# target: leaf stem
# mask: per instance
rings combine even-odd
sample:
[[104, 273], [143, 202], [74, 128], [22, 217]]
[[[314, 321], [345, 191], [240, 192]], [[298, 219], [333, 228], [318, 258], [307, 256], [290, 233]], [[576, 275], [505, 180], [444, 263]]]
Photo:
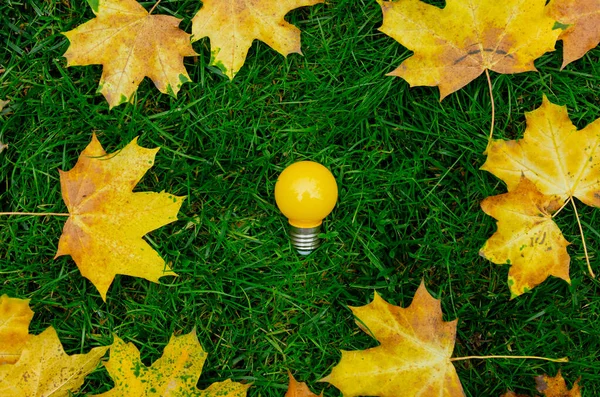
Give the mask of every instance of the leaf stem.
[[450, 358], [450, 361], [468, 360], [473, 359], [489, 359], [493, 358], [508, 359], [533, 359], [549, 361], [554, 362], [568, 362], [568, 357], [565, 357], [556, 359], [544, 357], [534, 356], [519, 356], [497, 355], [491, 355], [489, 356], [474, 356], [460, 357]]
[[20, 212], [0, 212], [0, 216], [7, 215], [14, 215], [35, 216], [65, 216], [67, 217], [71, 215], [68, 213], [40, 213]]
[[149, 11], [148, 14], [152, 14], [152, 13], [157, 6], [159, 5], [162, 0], [158, 0]]
[[486, 154], [491, 144], [493, 137], [494, 128], [495, 120], [495, 104], [493, 96], [493, 92], [491, 78], [488, 69], [485, 69], [485, 72], [487, 79], [489, 91], [491, 104], [491, 124], [489, 136], [488, 141], [484, 155]]
[[595, 275], [591, 267], [587, 248], [584, 234], [578, 213], [575, 202], [574, 201], [572, 196], [571, 195], [570, 200], [573, 206], [576, 217], [580, 232], [582, 240], [586, 261], [591, 278], [595, 278]]

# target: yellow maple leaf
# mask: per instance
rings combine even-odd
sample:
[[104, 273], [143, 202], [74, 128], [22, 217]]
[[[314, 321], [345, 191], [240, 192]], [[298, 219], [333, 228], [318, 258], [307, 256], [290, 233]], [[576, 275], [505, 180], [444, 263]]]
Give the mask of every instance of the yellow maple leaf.
[[488, 69], [503, 74], [535, 71], [534, 60], [554, 48], [560, 30], [553, 30], [555, 21], [544, 13], [545, 0], [524, 1], [520, 0], [447, 0], [444, 10], [417, 0], [389, 1], [377, 0], [383, 11], [383, 25], [379, 29], [415, 53], [390, 74], [404, 78], [411, 86], [439, 86], [441, 99], [463, 87]]
[[19, 359], [22, 350], [30, 336], [28, 332], [29, 325], [34, 313], [29, 307], [29, 300], [18, 299], [8, 297], [7, 294], [0, 296], [0, 365], [5, 364], [14, 364]]
[[498, 220], [497, 225], [498, 229], [494, 235], [490, 237], [480, 251], [481, 255], [496, 264], [511, 264], [508, 278], [508, 282], [512, 297], [516, 297], [530, 290], [542, 282], [550, 275], [561, 278], [570, 283], [569, 272], [570, 259], [566, 248], [569, 244], [564, 238], [560, 230], [550, 215], [561, 207], [563, 202], [559, 196], [551, 196], [540, 193], [532, 182], [523, 177], [518, 185], [508, 193], [486, 198], [481, 204], [483, 211], [487, 214]]
[[90, 3], [96, 17], [73, 30], [63, 33], [71, 43], [65, 55], [68, 62], [67, 66], [102, 64], [103, 68], [99, 89], [109, 103], [110, 108], [129, 101], [144, 77], [150, 77], [158, 89], [163, 93], [170, 93], [175, 97], [183, 83], [191, 81], [183, 64], [183, 57], [197, 55], [190, 44], [190, 35], [177, 28], [181, 20], [171, 16], [161, 15], [150, 15], [136, 0], [95, 0]]
[[569, 118], [566, 107], [553, 104], [544, 96], [542, 105], [537, 109], [526, 114], [527, 126], [523, 139], [510, 141], [493, 140], [487, 150], [487, 159], [481, 168], [490, 172], [505, 182], [510, 192], [515, 188], [523, 175], [535, 184], [539, 191], [547, 195], [559, 195], [563, 201], [574, 196], [589, 206], [600, 207], [600, 118], [578, 132]]
[[559, 369], [559, 371], [555, 377], [550, 377], [546, 375], [537, 376], [535, 379], [537, 384], [536, 389], [544, 394], [545, 397], [581, 397], [581, 391], [577, 381], [574, 383], [573, 388], [569, 390], [563, 377]]
[[432, 298], [422, 282], [410, 306], [405, 309], [389, 304], [376, 293], [373, 302], [365, 306], [350, 308], [358, 320], [357, 324], [366, 332], [372, 335], [380, 342], [380, 346], [362, 351], [342, 351], [342, 358], [339, 364], [334, 367], [330, 375], [321, 380], [332, 384], [342, 391], [345, 397], [364, 396], [397, 397], [431, 396], [448, 397], [464, 396], [462, 386], [450, 359], [455, 343], [457, 319], [448, 323], [443, 321], [440, 301]]
[[288, 389], [284, 397], [316, 397], [323, 396], [323, 392], [318, 396], [310, 391], [306, 383], [302, 382], [297, 382], [290, 371], [288, 371], [289, 381]]
[[83, 383], [85, 376], [95, 369], [101, 358], [107, 350], [109, 346], [93, 348], [89, 353], [68, 356], [64, 351], [54, 328], [50, 327], [39, 335], [32, 336], [26, 344], [20, 357], [16, 364], [0, 366], [0, 396], [7, 397], [42, 396], [67, 397], [80, 388]]
[[548, 14], [554, 19], [564, 24], [570, 25], [567, 29], [563, 31], [559, 37], [559, 40], [563, 40], [564, 45], [563, 50], [563, 61], [561, 69], [570, 63], [582, 57], [586, 52], [595, 47], [600, 43], [600, 0], [551, 0], [548, 6]]
[[161, 192], [131, 192], [135, 186], [146, 172], [154, 163], [154, 158], [159, 148], [149, 149], [140, 147], [135, 139], [117, 153], [107, 155], [94, 134], [91, 142], [81, 154], [75, 167], [67, 172], [60, 171], [61, 191], [70, 215], [63, 229], [56, 256], [71, 255], [83, 275], [91, 281], [105, 301], [108, 289], [116, 274], [121, 274], [144, 278], [154, 282], [164, 275], [175, 275], [158, 253], [142, 239], [145, 234], [175, 220], [184, 198]]
[[249, 386], [228, 380], [222, 382], [214, 383], [205, 390], [200, 390], [196, 388], [207, 354], [199, 344], [195, 330], [186, 335], [180, 336], [172, 336], [164, 351], [162, 357], [155, 361], [150, 367], [146, 367], [141, 361], [139, 352], [133, 344], [126, 343], [116, 336], [110, 352], [110, 360], [104, 364], [115, 384], [114, 388], [95, 397], [143, 397], [151, 395], [179, 397], [244, 397]]
[[286, 56], [291, 53], [301, 53], [300, 38], [300, 30], [284, 20], [284, 16], [293, 9], [304, 6], [309, 6], [324, 2], [324, 0], [250, 0], [246, 1], [230, 0], [204, 0], [202, 7], [192, 19], [192, 41], [196, 41], [204, 37], [209, 37], [211, 46], [211, 64], [220, 68], [231, 80], [244, 64], [247, 53], [254, 39], [259, 39], [281, 54]]

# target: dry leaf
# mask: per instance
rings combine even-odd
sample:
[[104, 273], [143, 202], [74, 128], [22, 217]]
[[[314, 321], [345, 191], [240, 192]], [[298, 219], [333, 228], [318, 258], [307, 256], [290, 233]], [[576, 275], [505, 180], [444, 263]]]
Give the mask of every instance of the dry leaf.
[[481, 204], [483, 211], [498, 220], [497, 224], [498, 230], [485, 244], [480, 251], [480, 255], [497, 264], [511, 264], [508, 279], [508, 284], [513, 298], [530, 290], [542, 282], [550, 275], [561, 278], [570, 283], [569, 272], [570, 259], [566, 248], [569, 244], [564, 238], [560, 230], [552, 218], [551, 214], [560, 208], [563, 202], [559, 196], [550, 196], [544, 195], [538, 191], [533, 183], [523, 177], [518, 185], [508, 193], [486, 198]]
[[501, 397], [528, 397], [528, 396], [520, 394], [517, 394], [511, 391], [508, 391], [508, 392], [500, 396]]
[[244, 397], [249, 386], [229, 380], [213, 384], [205, 390], [201, 391], [196, 388], [207, 354], [199, 344], [195, 330], [188, 334], [181, 336], [172, 336], [164, 351], [162, 357], [155, 361], [150, 367], [146, 367], [141, 361], [139, 352], [133, 344], [124, 342], [116, 336], [110, 352], [110, 360], [104, 364], [115, 384], [114, 388], [95, 397], [143, 397], [153, 395], [159, 396], [186, 397]]
[[[306, 383], [302, 382], [298, 382], [293, 376], [290, 371], [288, 371], [289, 381], [288, 390], [284, 397], [320, 397], [315, 394], [311, 392]], [[320, 396], [323, 397], [323, 392], [321, 392]]]
[[[537, 386], [537, 391], [542, 393], [546, 397], [581, 397], [580, 389], [577, 380], [570, 391], [568, 389], [559, 369], [557, 376], [553, 377], [549, 377], [546, 375], [537, 376], [535, 379]], [[525, 395], [518, 395], [510, 391], [500, 397], [529, 397]]]
[[554, 48], [560, 29], [553, 30], [555, 21], [544, 13], [545, 0], [505, 0], [447, 0], [444, 10], [418, 0], [386, 1], [378, 0], [383, 12], [383, 25], [379, 29], [415, 53], [390, 74], [401, 77], [412, 86], [439, 86], [441, 99], [458, 90], [483, 73], [486, 69], [505, 74], [535, 71], [534, 60]]
[[136, 0], [96, 0], [90, 2], [96, 18], [64, 34], [71, 43], [65, 55], [69, 66], [103, 64], [103, 69], [99, 89], [109, 103], [110, 108], [129, 101], [144, 77], [150, 77], [161, 92], [176, 95], [183, 83], [191, 81], [183, 64], [183, 57], [197, 55], [191, 46], [190, 35], [178, 28], [181, 20], [171, 16], [161, 15], [150, 15]]
[[11, 101], [9, 100], [1, 100], [0, 98], [0, 111], [2, 111], [6, 105]]
[[80, 388], [83, 383], [85, 376], [95, 369], [101, 358], [107, 350], [109, 346], [93, 348], [88, 354], [66, 355], [54, 329], [50, 327], [39, 335], [31, 336], [16, 364], [0, 366], [0, 396], [5, 397], [47, 396], [58, 397], [66, 397]]
[[441, 302], [431, 297], [422, 282], [410, 306], [404, 309], [387, 303], [376, 292], [373, 302], [367, 305], [350, 309], [358, 319], [357, 324], [366, 332], [372, 335], [380, 342], [380, 346], [362, 351], [342, 351], [342, 358], [339, 364], [333, 368], [331, 374], [322, 380], [332, 384], [342, 391], [345, 397], [364, 396], [397, 397], [431, 396], [448, 397], [465, 396], [455, 369], [450, 360], [455, 342], [457, 320], [445, 323], [442, 319]]
[[570, 25], [567, 29], [563, 31], [559, 37], [559, 40], [563, 40], [563, 61], [561, 69], [570, 63], [582, 57], [586, 52], [595, 47], [600, 43], [600, 0], [551, 0], [548, 6], [548, 14], [561, 23]]
[[292, 10], [304, 6], [309, 6], [324, 2], [324, 0], [250, 0], [246, 1], [232, 0], [204, 0], [202, 7], [192, 19], [192, 41], [196, 41], [204, 37], [209, 37], [211, 46], [211, 59], [210, 64], [219, 67], [231, 80], [244, 64], [247, 53], [254, 39], [261, 40], [278, 52], [285, 56], [291, 53], [301, 53], [300, 36], [300, 30], [284, 20], [284, 16]]
[[580, 387], [577, 380], [574, 384], [572, 389], [568, 390], [566, 383], [559, 370], [555, 377], [550, 377], [546, 375], [537, 376], [535, 379], [536, 383], [536, 387], [538, 391], [543, 393], [545, 397], [581, 397]]
[[600, 207], [600, 119], [596, 120], [579, 132], [569, 119], [566, 107], [553, 104], [544, 96], [542, 105], [534, 111], [526, 113], [527, 126], [523, 139], [510, 141], [493, 140], [487, 152], [488, 157], [481, 169], [489, 171], [506, 183], [509, 191], [513, 190], [519, 183], [522, 175], [532, 181], [543, 194], [560, 196], [563, 201], [573, 196], [590, 206]]
[[149, 232], [174, 221], [184, 198], [161, 192], [131, 192], [153, 163], [158, 149], [148, 149], [140, 147], [135, 139], [119, 152], [107, 155], [94, 134], [90, 144], [81, 154], [75, 167], [67, 172], [60, 172], [62, 194], [70, 215], [63, 229], [56, 256], [67, 255], [72, 256], [83, 276], [89, 279], [95, 286], [104, 300], [116, 273], [139, 277], [155, 282], [162, 276], [175, 275], [158, 253], [141, 238]]
[[0, 364], [13, 364], [18, 361], [22, 350], [30, 336], [28, 332], [29, 325], [34, 313], [29, 307], [29, 300], [11, 298], [3, 294], [0, 298]]

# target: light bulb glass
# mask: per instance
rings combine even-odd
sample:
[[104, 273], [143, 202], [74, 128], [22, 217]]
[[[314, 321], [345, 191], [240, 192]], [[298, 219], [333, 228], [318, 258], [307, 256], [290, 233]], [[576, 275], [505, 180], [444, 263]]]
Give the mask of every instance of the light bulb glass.
[[310, 161], [301, 161], [292, 164], [285, 169], [280, 175], [275, 186], [275, 200], [280, 211], [288, 218], [290, 224], [297, 228], [314, 228], [321, 225], [322, 221], [333, 209], [336, 203], [338, 195], [337, 183], [329, 170], [321, 164]]

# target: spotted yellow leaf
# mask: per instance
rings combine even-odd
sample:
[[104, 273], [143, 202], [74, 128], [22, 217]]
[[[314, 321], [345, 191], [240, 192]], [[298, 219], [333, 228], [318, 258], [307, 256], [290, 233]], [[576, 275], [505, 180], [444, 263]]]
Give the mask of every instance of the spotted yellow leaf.
[[196, 336], [197, 332], [193, 331], [187, 335], [177, 336], [172, 336], [164, 351], [163, 355], [149, 367], [145, 366], [141, 361], [139, 352], [133, 344], [126, 343], [116, 336], [110, 351], [110, 360], [104, 364], [115, 384], [114, 388], [95, 397], [135, 397], [158, 396], [183, 397], [245, 397], [249, 385], [234, 382], [230, 380], [214, 383], [205, 390], [199, 390], [196, 386], [202, 370], [207, 354], [200, 345]]
[[564, 201], [558, 196], [545, 195], [539, 192], [534, 184], [523, 176], [520, 183], [512, 190], [507, 193], [486, 198], [481, 204], [483, 211], [487, 214], [498, 220], [497, 225], [498, 229], [494, 235], [488, 239], [480, 251], [482, 256], [497, 264], [507, 264], [511, 265], [508, 277], [508, 284], [513, 298], [531, 290], [545, 280], [550, 275], [561, 278], [570, 283], [569, 272], [570, 258], [566, 248], [569, 244], [552, 218], [552, 213], [559, 209]]

